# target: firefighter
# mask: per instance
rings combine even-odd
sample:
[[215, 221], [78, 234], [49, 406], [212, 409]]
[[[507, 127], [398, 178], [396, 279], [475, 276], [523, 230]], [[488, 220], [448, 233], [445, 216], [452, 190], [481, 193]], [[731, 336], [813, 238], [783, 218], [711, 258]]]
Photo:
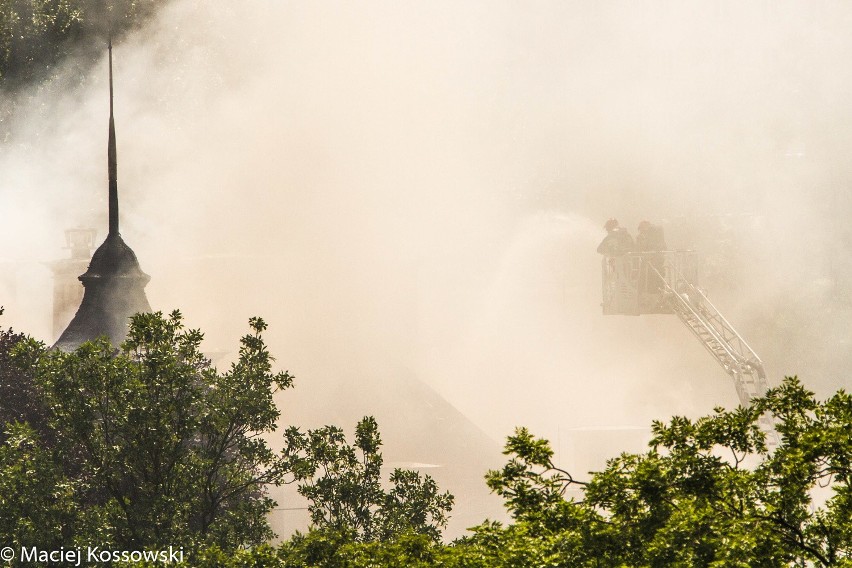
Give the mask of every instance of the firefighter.
[[608, 233], [597, 248], [597, 252], [605, 256], [619, 256], [629, 252], [632, 252], [635, 248], [634, 240], [626, 229], [620, 226], [616, 219], [611, 218], [605, 223], [604, 228]]
[[665, 251], [667, 247], [662, 227], [652, 224], [647, 221], [642, 221], [638, 226], [638, 234], [636, 240], [639, 252], [644, 252]]
[[639, 252], [643, 253], [643, 266], [640, 285], [640, 290], [649, 293], [657, 293], [661, 291], [664, 285], [665, 269], [665, 261], [662, 252], [667, 249], [663, 228], [644, 220], [638, 226], [638, 232], [636, 240]]

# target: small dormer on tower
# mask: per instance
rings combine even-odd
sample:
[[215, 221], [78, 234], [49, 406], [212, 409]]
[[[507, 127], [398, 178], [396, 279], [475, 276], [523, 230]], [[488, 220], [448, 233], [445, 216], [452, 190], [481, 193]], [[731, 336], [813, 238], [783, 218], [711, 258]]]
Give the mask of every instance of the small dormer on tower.
[[89, 259], [92, 251], [97, 233], [97, 230], [93, 228], [87, 228], [77, 227], [79, 228], [65, 229], [66, 246], [65, 248], [70, 250], [71, 259]]
[[117, 164], [116, 141], [113, 110], [112, 48], [109, 44], [109, 73], [110, 107], [108, 143], [108, 179], [109, 231], [106, 239], [95, 252], [85, 273], [78, 277], [84, 288], [82, 301], [74, 317], [60, 336], [54, 347], [68, 351], [75, 349], [84, 342], [106, 335], [114, 346], [118, 346], [126, 337], [130, 317], [137, 312], [147, 312], [151, 310], [144, 289], [150, 277], [141, 270], [135, 254], [120, 236], [117, 179]]

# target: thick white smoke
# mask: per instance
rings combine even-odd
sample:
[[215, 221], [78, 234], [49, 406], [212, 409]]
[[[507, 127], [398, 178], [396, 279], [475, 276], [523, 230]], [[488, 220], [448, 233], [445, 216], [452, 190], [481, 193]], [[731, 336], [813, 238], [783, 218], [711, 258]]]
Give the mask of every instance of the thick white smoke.
[[[642, 426], [675, 413], [699, 414], [737, 402], [731, 382], [673, 316], [625, 318], [600, 316], [599, 258], [594, 252], [605, 219], [614, 215], [632, 230], [641, 219], [665, 222], [671, 247], [705, 246], [723, 258], [709, 293], [767, 362], [771, 381], [796, 372], [823, 395], [843, 385], [848, 361], [849, 232], [841, 213], [849, 210], [850, 167], [844, 151], [852, 143], [850, 6], [829, 2], [537, 2], [373, 2], [366, 4], [256, 1], [236, 4], [177, 0], [144, 30], [115, 47], [116, 101], [122, 233], [152, 278], [147, 294], [155, 309], [183, 308], [191, 325], [207, 331], [209, 349], [232, 349], [249, 315], [267, 318], [272, 351], [297, 377], [297, 389], [328, 376], [385, 376], [405, 367], [439, 391], [498, 441], [518, 424], [555, 439], [578, 427]], [[106, 68], [104, 63], [79, 92], [46, 87], [22, 97], [0, 162], [3, 221], [0, 257], [18, 275], [22, 263], [57, 258], [64, 228], [80, 225], [106, 227]], [[50, 327], [47, 271], [37, 287], [5, 282], [6, 323], [38, 334]]]

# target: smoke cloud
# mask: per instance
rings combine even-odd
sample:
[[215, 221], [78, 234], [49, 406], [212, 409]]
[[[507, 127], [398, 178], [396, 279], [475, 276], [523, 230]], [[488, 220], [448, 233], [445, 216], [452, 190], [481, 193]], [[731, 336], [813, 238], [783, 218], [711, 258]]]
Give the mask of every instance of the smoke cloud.
[[[404, 367], [438, 391], [497, 441], [522, 424], [556, 441], [576, 435], [577, 428], [639, 427], [676, 413], [694, 416], [738, 403], [730, 380], [674, 316], [605, 317], [600, 314], [600, 259], [594, 251], [607, 217], [616, 217], [633, 232], [643, 218], [664, 225], [671, 248], [697, 248], [709, 262], [705, 283], [711, 298], [765, 360], [772, 384], [797, 373], [821, 396], [848, 384], [851, 233], [844, 215], [851, 210], [852, 92], [852, 7], [840, 2], [372, 2], [367, 4], [282, 2], [216, 3], [176, 0], [142, 30], [114, 47], [121, 233], [152, 278], [146, 292], [154, 309], [182, 308], [190, 324], [206, 331], [209, 350], [232, 350], [250, 315], [262, 315], [270, 324], [269, 343], [280, 364], [297, 376], [297, 391], [333, 377], [380, 379]], [[66, 91], [59, 84], [21, 95], [0, 160], [4, 323], [39, 334], [49, 342], [49, 271], [31, 265], [60, 257], [63, 229], [84, 224], [106, 231], [106, 59], [80, 90]], [[280, 398], [286, 420], [290, 393]]]

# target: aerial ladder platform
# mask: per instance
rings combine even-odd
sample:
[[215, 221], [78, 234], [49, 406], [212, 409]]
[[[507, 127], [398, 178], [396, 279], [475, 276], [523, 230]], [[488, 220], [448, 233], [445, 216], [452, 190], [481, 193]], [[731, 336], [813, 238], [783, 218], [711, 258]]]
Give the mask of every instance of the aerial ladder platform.
[[[732, 379], [741, 405], [748, 407], [753, 399], [765, 395], [768, 385], [763, 363], [756, 353], [714, 305], [698, 285], [698, 257], [694, 251], [657, 251], [653, 252], [631, 252], [616, 256], [606, 256], [602, 259], [603, 315], [675, 314], [679, 318]], [[761, 427], [768, 435], [769, 445], [777, 445], [777, 436], [770, 418], [765, 415], [761, 418]]]

